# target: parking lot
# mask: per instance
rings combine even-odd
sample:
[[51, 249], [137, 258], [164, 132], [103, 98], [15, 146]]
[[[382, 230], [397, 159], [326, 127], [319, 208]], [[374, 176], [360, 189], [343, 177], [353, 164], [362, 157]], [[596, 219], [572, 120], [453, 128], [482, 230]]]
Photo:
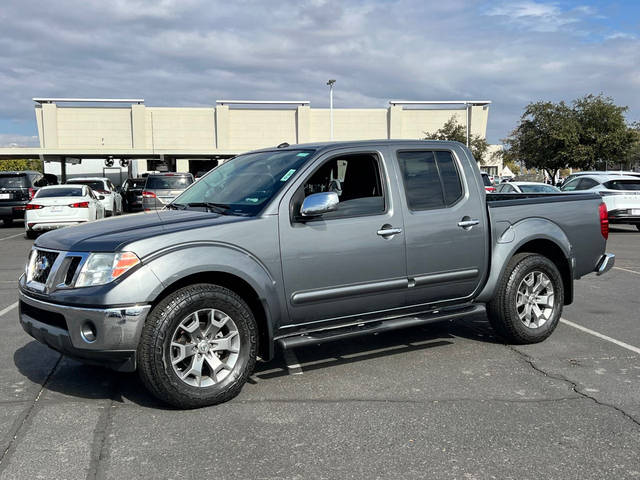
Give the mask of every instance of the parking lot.
[[0, 231], [0, 478], [390, 478], [640, 478], [640, 233], [632, 227], [613, 227], [607, 249], [617, 255], [616, 267], [603, 277], [592, 275], [576, 282], [575, 304], [565, 309], [562, 322], [550, 339], [540, 344], [514, 347], [499, 343], [484, 316], [302, 349], [278, 355], [274, 361], [260, 364], [240, 395], [224, 405], [192, 411], [175, 411], [157, 403], [140, 385], [135, 374], [120, 374], [67, 359], [29, 338], [18, 324], [16, 282], [32, 242], [24, 238], [21, 222]]

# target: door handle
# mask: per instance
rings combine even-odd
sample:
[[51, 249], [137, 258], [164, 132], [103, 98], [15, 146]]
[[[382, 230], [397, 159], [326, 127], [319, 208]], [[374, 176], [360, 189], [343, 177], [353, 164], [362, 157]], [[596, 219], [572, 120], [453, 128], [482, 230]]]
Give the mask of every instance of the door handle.
[[389, 228], [385, 226], [383, 228], [377, 231], [377, 235], [382, 236], [389, 236], [402, 233], [402, 229], [400, 228]]
[[457, 225], [462, 228], [467, 229], [469, 229], [474, 226], [479, 224], [479, 220], [475, 219], [471, 219], [469, 220], [464, 220], [460, 221]]

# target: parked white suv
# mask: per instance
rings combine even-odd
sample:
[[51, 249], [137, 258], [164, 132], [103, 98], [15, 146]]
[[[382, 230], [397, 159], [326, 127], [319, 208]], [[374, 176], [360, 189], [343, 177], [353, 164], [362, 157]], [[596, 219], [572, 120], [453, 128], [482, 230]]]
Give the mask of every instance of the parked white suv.
[[115, 187], [109, 179], [105, 177], [79, 177], [69, 179], [64, 183], [68, 184], [87, 185], [98, 195], [104, 197], [101, 201], [105, 209], [106, 216], [121, 215], [123, 210], [122, 205], [122, 196], [117, 192]]

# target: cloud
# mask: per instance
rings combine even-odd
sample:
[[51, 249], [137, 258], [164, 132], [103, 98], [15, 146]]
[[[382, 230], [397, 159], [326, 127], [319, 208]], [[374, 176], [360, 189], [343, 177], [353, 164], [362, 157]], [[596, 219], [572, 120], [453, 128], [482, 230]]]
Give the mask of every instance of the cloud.
[[473, 1], [424, 2], [416, 0], [365, 1], [361, 0], [286, 0], [278, 2], [247, 0], [236, 2], [195, 0], [134, 1], [60, 0], [43, 4], [35, 0], [6, 0], [0, 4], [0, 86], [0, 131], [29, 137], [35, 134], [32, 97], [143, 97], [149, 106], [211, 106], [219, 98], [311, 100], [313, 106], [328, 106], [327, 78], [336, 78], [335, 99], [336, 107], [385, 107], [390, 98], [416, 100], [491, 99], [488, 139], [495, 143], [513, 129], [525, 104], [540, 99], [569, 100], [590, 92], [611, 94], [619, 103], [631, 106], [630, 116], [639, 110], [640, 46], [637, 39], [619, 36], [606, 40], [606, 35], [627, 33], [622, 25], [603, 26], [591, 20], [602, 13], [589, 7], [563, 8], [560, 4], [530, 1], [489, 4]]
[[39, 146], [39, 140], [37, 136], [30, 135], [8, 134], [4, 134], [0, 133], [0, 147], [35, 147]]

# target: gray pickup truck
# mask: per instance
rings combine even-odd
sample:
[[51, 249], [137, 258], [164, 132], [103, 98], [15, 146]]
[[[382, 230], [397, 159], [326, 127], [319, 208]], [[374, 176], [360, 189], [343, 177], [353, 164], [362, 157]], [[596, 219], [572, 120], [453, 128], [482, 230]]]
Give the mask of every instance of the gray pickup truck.
[[534, 343], [547, 338], [557, 325], [564, 305], [573, 302], [573, 280], [592, 272], [603, 273], [612, 267], [615, 256], [604, 253], [608, 231], [606, 208], [597, 194], [486, 194], [479, 169], [469, 150], [459, 143], [431, 141], [366, 141], [286, 146], [247, 153], [226, 162], [189, 187], [162, 211], [110, 219], [47, 233], [36, 241], [19, 284], [20, 323], [29, 335], [67, 356], [125, 371], [137, 370], [144, 385], [158, 398], [182, 409], [215, 404], [237, 396], [258, 359], [271, 360], [277, 347], [286, 349], [472, 315], [486, 310], [493, 329], [508, 343]]

